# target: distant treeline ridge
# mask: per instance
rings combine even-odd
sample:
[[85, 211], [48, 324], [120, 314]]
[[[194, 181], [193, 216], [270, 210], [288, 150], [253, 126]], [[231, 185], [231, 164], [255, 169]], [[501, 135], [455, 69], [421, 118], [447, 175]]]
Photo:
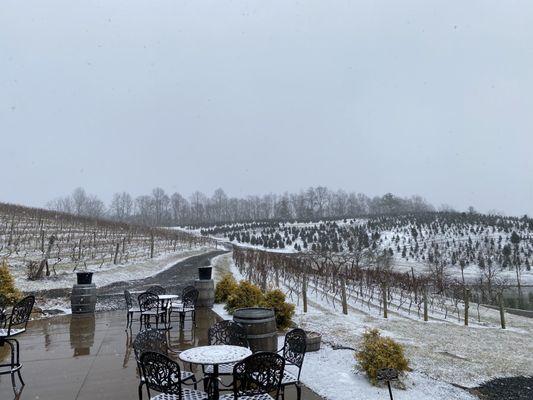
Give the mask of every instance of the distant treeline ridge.
[[[401, 197], [388, 193], [382, 196], [371, 197], [360, 193], [348, 193], [342, 190], [334, 191], [322, 186], [308, 188], [298, 193], [268, 194], [261, 196], [249, 196], [242, 198], [230, 197], [221, 189], [217, 189], [210, 197], [196, 190], [188, 199], [179, 193], [168, 194], [161, 188], [154, 188], [151, 194], [133, 197], [127, 192], [115, 193], [108, 207], [98, 197], [86, 193], [83, 188], [76, 188], [72, 194], [49, 202], [46, 207], [52, 210], [78, 215], [100, 218], [104, 217], [118, 221], [136, 223], [151, 226], [205, 226], [211, 224], [229, 223], [253, 221], [311, 221], [319, 219], [326, 219], [383, 214], [394, 214], [435, 211], [435, 207], [420, 196]], [[451, 207], [443, 206], [441, 210], [452, 211]]]

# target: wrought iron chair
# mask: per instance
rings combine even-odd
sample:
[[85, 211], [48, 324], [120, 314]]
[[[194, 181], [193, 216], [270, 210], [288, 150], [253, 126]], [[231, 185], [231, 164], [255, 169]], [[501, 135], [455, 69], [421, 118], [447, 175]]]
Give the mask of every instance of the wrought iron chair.
[[185, 320], [187, 313], [191, 313], [191, 317], [193, 326], [196, 327], [196, 303], [198, 298], [199, 292], [197, 289], [191, 286], [184, 289], [180, 303], [172, 303], [170, 311], [170, 315], [175, 312], [179, 314], [180, 324], [180, 329], [183, 329]]
[[146, 327], [150, 327], [152, 317], [155, 317], [156, 328], [159, 328], [159, 321], [164, 319], [165, 311], [160, 308], [160, 302], [158, 296], [152, 293], [145, 292], [138, 296], [138, 300], [140, 311], [140, 330], [142, 330], [143, 322]]
[[20, 346], [18, 340], [14, 337], [25, 332], [35, 301], [35, 296], [28, 296], [23, 299], [13, 306], [11, 314], [6, 315], [0, 331], [0, 346], [9, 345], [11, 349], [11, 356], [10, 363], [0, 364], [0, 375], [10, 374], [14, 392], [17, 393], [15, 379], [16, 372], [23, 387], [25, 384], [20, 373], [22, 366], [20, 362]]
[[286, 365], [293, 366], [298, 370], [297, 376], [286, 370], [285, 370], [283, 374], [281, 393], [283, 399], [285, 399], [285, 388], [291, 385], [295, 385], [297, 392], [297, 400], [301, 400], [301, 384], [300, 379], [301, 371], [306, 351], [306, 334], [304, 330], [298, 328], [290, 331], [286, 334], [283, 348], [279, 351], [285, 360]]
[[[142, 370], [140, 360], [143, 353], [148, 352], [156, 352], [167, 356], [172, 353], [178, 354], [169, 348], [166, 336], [163, 332], [153, 328], [144, 330], [138, 333], [133, 343], [134, 354], [140, 374], [141, 378], [138, 389], [139, 399], [142, 400], [142, 387], [145, 382], [142, 376]], [[180, 378], [183, 383], [192, 384], [195, 390], [197, 387], [197, 382], [194, 373], [186, 371], [180, 371]]]
[[127, 311], [127, 322], [126, 330], [128, 329], [127, 328], [131, 328], [132, 321], [135, 313], [140, 313], [141, 311], [139, 307], [134, 307], [133, 300], [131, 294], [128, 290], [124, 290], [124, 294], [126, 303]]
[[[239, 324], [229, 320], [223, 320], [225, 321], [220, 321], [211, 326], [208, 330], [208, 345], [231, 345], [249, 348], [249, 344], [247, 339], [246, 330]], [[232, 375], [235, 363], [230, 363], [226, 364], [220, 364], [218, 368], [219, 375]], [[204, 375], [208, 377], [213, 374], [213, 365], [202, 366]], [[203, 386], [205, 390], [208, 386]]]
[[[204, 392], [192, 389], [182, 387], [181, 371], [178, 363], [161, 353], [148, 351], [143, 353], [140, 358], [140, 363], [142, 374], [142, 378], [146, 387], [149, 399], [154, 400], [208, 400], [208, 394]], [[150, 390], [156, 391], [162, 393], [151, 398]]]
[[166, 294], [166, 289], [163, 287], [159, 285], [153, 285], [146, 290], [146, 292], [151, 293], [157, 295], [161, 295]]
[[[247, 400], [271, 400], [278, 399], [281, 388], [281, 383], [284, 371], [285, 361], [279, 354], [267, 352], [258, 352], [235, 364], [233, 375], [233, 393], [224, 395], [219, 398], [223, 400], [243, 399]], [[268, 393], [276, 393], [274, 398]]]

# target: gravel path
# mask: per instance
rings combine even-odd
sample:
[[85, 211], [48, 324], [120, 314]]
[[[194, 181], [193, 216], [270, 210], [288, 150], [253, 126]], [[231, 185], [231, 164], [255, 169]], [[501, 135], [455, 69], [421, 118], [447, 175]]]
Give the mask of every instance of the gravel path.
[[[157, 274], [146, 278], [126, 281], [119, 281], [97, 288], [97, 311], [102, 311], [120, 309], [125, 308], [123, 291], [127, 289], [131, 291], [144, 291], [150, 286], [157, 284], [166, 288], [172, 293], [180, 293], [182, 289], [198, 277], [198, 267], [210, 265], [212, 258], [228, 252], [223, 250], [217, 250], [208, 252], [199, 255], [190, 257]], [[55, 302], [58, 306], [69, 308], [70, 304], [69, 298], [71, 289], [54, 289], [41, 291], [35, 294], [42, 300], [48, 302]]]

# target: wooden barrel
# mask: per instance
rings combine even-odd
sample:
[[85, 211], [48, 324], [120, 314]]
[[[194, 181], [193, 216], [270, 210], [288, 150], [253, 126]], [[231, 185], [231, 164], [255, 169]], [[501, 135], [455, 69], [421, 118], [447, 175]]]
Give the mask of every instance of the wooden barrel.
[[89, 284], [74, 284], [71, 295], [71, 309], [73, 314], [79, 314], [94, 313], [96, 304], [96, 285], [93, 283]]
[[238, 309], [234, 312], [233, 320], [241, 325], [245, 328], [250, 347], [253, 352], [263, 351], [276, 352], [278, 344], [277, 341], [277, 333], [275, 315], [273, 309], [263, 308], [244, 308]]
[[194, 281], [194, 286], [199, 292], [197, 303], [197, 307], [201, 307], [212, 308], [214, 303], [214, 298], [215, 288], [213, 279], [207, 280], [202, 280], [198, 279]]

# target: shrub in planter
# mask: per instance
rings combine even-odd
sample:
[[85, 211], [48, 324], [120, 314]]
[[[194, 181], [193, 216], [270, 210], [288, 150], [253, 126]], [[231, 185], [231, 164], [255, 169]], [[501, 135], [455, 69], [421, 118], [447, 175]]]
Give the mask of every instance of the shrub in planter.
[[372, 329], [366, 331], [363, 336], [361, 350], [354, 355], [362, 370], [364, 370], [373, 385], [377, 385], [377, 371], [382, 368], [391, 368], [395, 369], [400, 373], [409, 371], [408, 361], [405, 357], [403, 347], [392, 339], [387, 337], [382, 337], [378, 329]]
[[237, 282], [231, 273], [225, 273], [222, 278], [217, 284], [215, 290], [215, 303], [223, 303], [227, 301], [230, 295], [234, 293], [238, 286]]
[[253, 307], [258, 306], [261, 302], [263, 298], [263, 293], [259, 287], [249, 282], [242, 280], [238, 285], [235, 291], [228, 297], [227, 302], [225, 309], [231, 314], [236, 309], [240, 308]]
[[16, 288], [14, 279], [8, 267], [7, 261], [3, 260], [0, 264], [0, 294], [5, 295], [9, 304], [13, 304], [20, 300], [23, 294]]
[[295, 305], [285, 302], [286, 296], [281, 290], [277, 289], [270, 291], [266, 292], [262, 301], [260, 304], [263, 307], [269, 308], [273, 308], [275, 312], [276, 324], [278, 329], [285, 329], [291, 326], [292, 318], [294, 315]]

